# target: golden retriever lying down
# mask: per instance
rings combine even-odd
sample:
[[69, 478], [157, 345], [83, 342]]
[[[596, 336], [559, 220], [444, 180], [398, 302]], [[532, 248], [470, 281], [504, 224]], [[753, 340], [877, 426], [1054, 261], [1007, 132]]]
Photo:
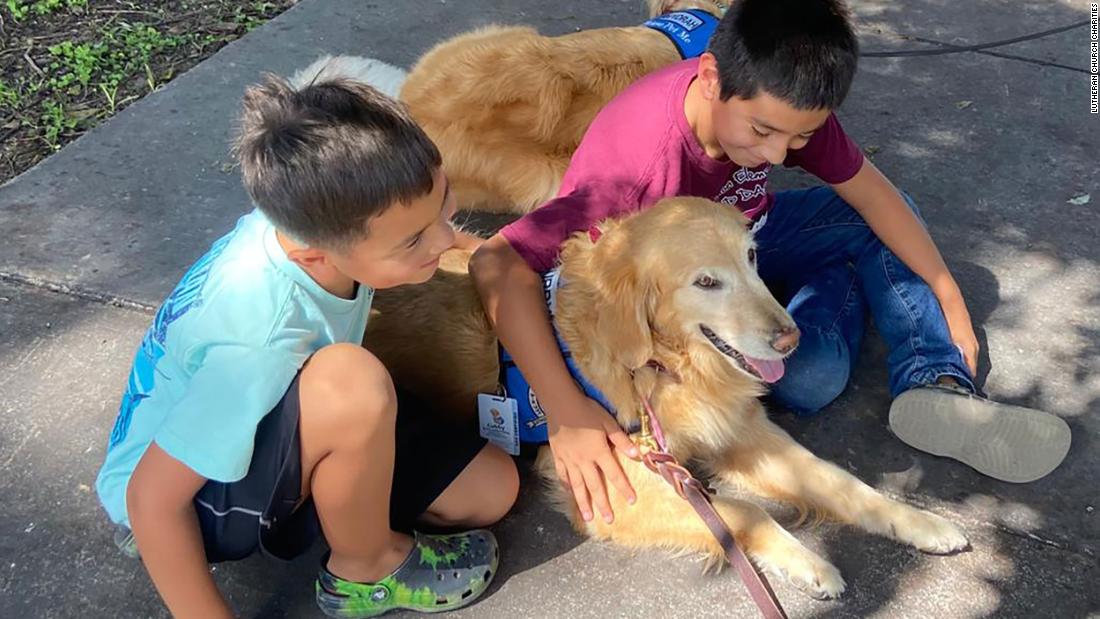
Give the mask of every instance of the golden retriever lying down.
[[[601, 28], [555, 37], [542, 36], [531, 27], [490, 26], [443, 41], [424, 55], [410, 72], [399, 94], [412, 115], [441, 150], [446, 173], [460, 208], [525, 214], [555, 196], [569, 160], [596, 113], [619, 92], [645, 74], [681, 59], [676, 47], [664, 35], [648, 27]], [[649, 17], [696, 8], [718, 16], [728, 3], [710, 0], [646, 0]]]
[[[636, 425], [638, 401], [631, 371], [654, 359], [670, 372], [649, 381], [654, 409], [664, 429], [671, 452], [682, 462], [691, 462], [718, 479], [934, 553], [948, 553], [968, 546], [966, 536], [948, 520], [883, 496], [847, 472], [814, 456], [768, 419], [758, 398], [764, 391], [760, 375], [776, 378], [784, 355], [773, 348], [777, 335], [794, 328], [793, 322], [755, 273], [746, 219], [737, 211], [699, 198], [672, 198], [620, 222], [604, 222], [598, 241], [579, 233], [564, 246], [555, 323], [586, 378], [611, 401], [624, 428]], [[469, 255], [452, 250], [434, 279], [423, 285], [378, 291], [364, 344], [384, 361], [398, 382], [472, 420], [477, 392], [496, 392], [499, 373], [497, 344], [465, 268]], [[718, 560], [723, 552], [687, 502], [642, 464], [617, 454], [638, 498], [633, 506], [611, 490], [615, 522], [582, 521], [570, 496], [557, 482], [548, 446], [539, 449], [536, 468], [560, 507], [580, 533], [630, 546], [700, 551]], [[836, 597], [846, 587], [836, 568], [796, 540], [756, 504], [719, 496], [714, 504], [749, 557], [768, 573], [783, 575], [815, 597]]]

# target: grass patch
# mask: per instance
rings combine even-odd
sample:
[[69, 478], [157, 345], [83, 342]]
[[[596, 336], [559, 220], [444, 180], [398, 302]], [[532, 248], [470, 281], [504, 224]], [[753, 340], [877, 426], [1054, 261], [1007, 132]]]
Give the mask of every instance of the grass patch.
[[0, 183], [15, 176], [139, 98], [159, 88], [180, 73], [294, 4], [296, 0], [235, 2], [227, 0], [148, 0], [143, 2], [112, 0], [0, 0]]
[[83, 8], [87, 6], [89, 0], [38, 0], [31, 2], [20, 0], [5, 0], [5, 4], [12, 16], [17, 22], [26, 19], [29, 15], [45, 16], [62, 9]]

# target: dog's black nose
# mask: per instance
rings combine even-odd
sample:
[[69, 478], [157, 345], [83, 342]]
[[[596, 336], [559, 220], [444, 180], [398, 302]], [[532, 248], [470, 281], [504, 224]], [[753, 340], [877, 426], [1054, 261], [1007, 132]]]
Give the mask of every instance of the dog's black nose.
[[797, 347], [800, 337], [800, 333], [797, 327], [793, 326], [788, 326], [780, 329], [775, 332], [770, 343], [773, 349], [781, 353], [786, 354], [792, 351]]

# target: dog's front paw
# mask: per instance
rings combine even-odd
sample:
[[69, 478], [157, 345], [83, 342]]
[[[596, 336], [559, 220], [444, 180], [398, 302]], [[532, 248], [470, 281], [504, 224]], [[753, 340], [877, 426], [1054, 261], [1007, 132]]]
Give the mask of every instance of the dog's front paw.
[[766, 571], [786, 578], [795, 586], [812, 597], [820, 600], [837, 598], [846, 590], [846, 584], [837, 568], [799, 543], [796, 547], [790, 548], [780, 556], [773, 557], [772, 560], [766, 560], [762, 557], [757, 557], [757, 561]]
[[911, 545], [924, 552], [935, 554], [949, 554], [969, 548], [969, 541], [960, 528], [946, 519], [932, 513], [920, 510], [914, 510], [914, 515], [905, 524], [900, 526], [895, 530], [897, 539]]
[[846, 590], [846, 584], [838, 569], [830, 563], [814, 555], [816, 561], [811, 565], [806, 565], [806, 570], [797, 570], [788, 574], [791, 581], [794, 585], [812, 597], [819, 600], [834, 599], [840, 596]]

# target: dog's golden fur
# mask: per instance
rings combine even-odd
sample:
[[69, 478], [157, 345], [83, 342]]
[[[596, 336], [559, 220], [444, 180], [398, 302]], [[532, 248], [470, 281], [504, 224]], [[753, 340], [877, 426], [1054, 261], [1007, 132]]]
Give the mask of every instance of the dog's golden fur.
[[[723, 353], [700, 329], [703, 325], [743, 355], [764, 359], [781, 357], [770, 345], [775, 332], [794, 323], [761, 282], [747, 256], [752, 243], [744, 217], [735, 210], [696, 198], [673, 198], [620, 222], [604, 222], [599, 241], [581, 233], [566, 243], [561, 257], [564, 286], [558, 291], [555, 323], [585, 375], [619, 411], [618, 421], [627, 428], [635, 421], [639, 390], [649, 393], [673, 453], [683, 462], [693, 462], [720, 481], [796, 505], [936, 553], [952, 552], [968, 544], [962, 532], [943, 518], [887, 498], [843, 470], [812, 455], [768, 419], [758, 397], [764, 389], [736, 358]], [[472, 420], [476, 393], [495, 391], [498, 379], [497, 345], [466, 270], [468, 254], [451, 251], [436, 277], [428, 284], [378, 292], [365, 343], [392, 371], [396, 381]], [[630, 506], [612, 489], [613, 525], [598, 519], [584, 523], [566, 492], [555, 482], [547, 486], [579, 532], [630, 546], [693, 550], [719, 558], [722, 551], [693, 511], [662, 479], [637, 462], [618, 455], [639, 500]], [[834, 566], [806, 548], [754, 503], [718, 496], [714, 504], [749, 556], [767, 572], [784, 575], [816, 597], [832, 597], [844, 590], [844, 583]], [[542, 447], [535, 467], [545, 479], [557, 482], [548, 447]], [[718, 288], [703, 289], [693, 284], [702, 273], [722, 282]], [[671, 372], [660, 375], [642, 368], [652, 358]]]
[[[409, 74], [400, 94], [415, 119], [442, 151], [445, 170], [460, 207], [496, 212], [525, 213], [554, 197], [573, 152], [596, 113], [619, 92], [645, 74], [679, 60], [677, 49], [663, 34], [646, 27], [601, 28], [555, 37], [543, 36], [530, 27], [490, 26], [443, 41], [421, 57]], [[708, 0], [649, 0], [646, 4], [650, 16], [695, 7], [719, 15], [725, 3]]]

